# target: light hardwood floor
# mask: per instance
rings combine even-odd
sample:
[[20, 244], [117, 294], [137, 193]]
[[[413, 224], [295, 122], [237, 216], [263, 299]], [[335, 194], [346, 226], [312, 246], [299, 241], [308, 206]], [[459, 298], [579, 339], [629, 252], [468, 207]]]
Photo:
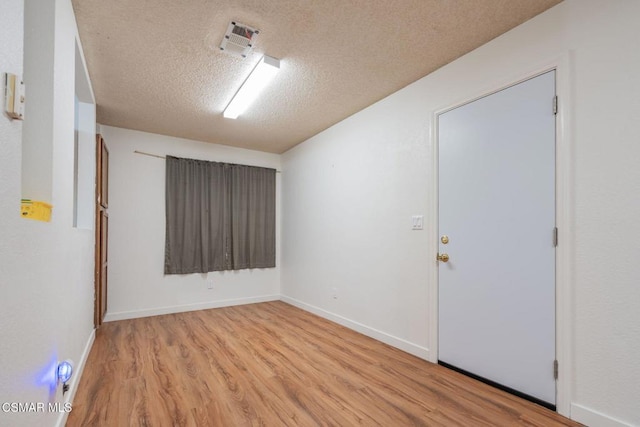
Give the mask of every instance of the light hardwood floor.
[[318, 426], [422, 426], [575, 426], [579, 425], [551, 411], [434, 364], [425, 361], [282, 302], [264, 303], [106, 323], [99, 328], [66, 426]]

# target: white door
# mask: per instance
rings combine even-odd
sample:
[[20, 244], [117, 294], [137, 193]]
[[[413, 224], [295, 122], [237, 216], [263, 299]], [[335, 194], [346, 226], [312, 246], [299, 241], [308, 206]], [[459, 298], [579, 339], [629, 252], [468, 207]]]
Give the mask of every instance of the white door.
[[439, 254], [449, 254], [449, 262], [439, 261], [439, 361], [551, 406], [555, 405], [556, 393], [553, 367], [555, 355], [555, 118], [553, 107], [555, 92], [555, 72], [551, 71], [442, 114], [438, 118], [439, 176]]

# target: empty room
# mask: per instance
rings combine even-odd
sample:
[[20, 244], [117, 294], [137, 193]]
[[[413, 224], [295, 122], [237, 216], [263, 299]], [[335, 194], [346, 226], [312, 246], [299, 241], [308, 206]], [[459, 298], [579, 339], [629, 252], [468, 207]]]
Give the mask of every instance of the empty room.
[[0, 426], [513, 426], [640, 426], [640, 48], [640, 2], [636, 0], [117, 0], [2, 0], [0, 7], [0, 70], [2, 81], [0, 143]]

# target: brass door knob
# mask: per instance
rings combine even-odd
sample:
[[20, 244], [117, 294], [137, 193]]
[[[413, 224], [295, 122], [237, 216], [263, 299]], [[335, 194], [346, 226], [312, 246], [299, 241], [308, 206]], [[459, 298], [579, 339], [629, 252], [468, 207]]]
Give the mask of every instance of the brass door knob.
[[439, 254], [437, 255], [437, 259], [438, 261], [447, 262], [449, 261], [449, 255], [446, 253], [442, 253], [444, 254]]

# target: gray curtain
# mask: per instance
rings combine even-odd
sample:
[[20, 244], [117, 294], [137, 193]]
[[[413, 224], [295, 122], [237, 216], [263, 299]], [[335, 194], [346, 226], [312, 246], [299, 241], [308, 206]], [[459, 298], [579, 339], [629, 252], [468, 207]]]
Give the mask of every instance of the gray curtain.
[[275, 267], [275, 170], [241, 165], [231, 165], [231, 232], [233, 269]]
[[271, 169], [166, 156], [166, 217], [165, 274], [182, 274], [226, 270], [275, 267], [275, 170]]

